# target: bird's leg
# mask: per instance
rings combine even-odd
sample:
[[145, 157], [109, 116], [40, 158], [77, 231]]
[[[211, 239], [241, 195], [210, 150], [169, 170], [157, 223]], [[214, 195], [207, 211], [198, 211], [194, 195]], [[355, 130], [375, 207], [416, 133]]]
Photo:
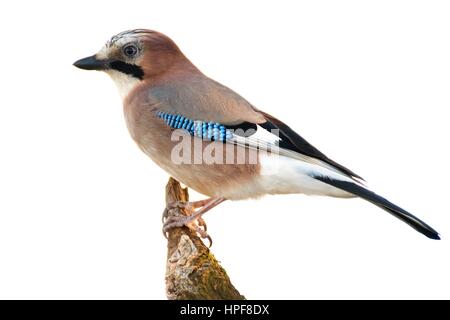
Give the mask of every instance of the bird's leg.
[[211, 239], [205, 230], [207, 230], [205, 221], [202, 219], [202, 215], [225, 200], [223, 197], [214, 197], [208, 199], [192, 202], [182, 202], [178, 201], [173, 203], [168, 204], [163, 214], [163, 220], [164, 224], [163, 229], [163, 233], [166, 237], [168, 231], [173, 228], [185, 226], [199, 234], [203, 239], [207, 238], [212, 245]]

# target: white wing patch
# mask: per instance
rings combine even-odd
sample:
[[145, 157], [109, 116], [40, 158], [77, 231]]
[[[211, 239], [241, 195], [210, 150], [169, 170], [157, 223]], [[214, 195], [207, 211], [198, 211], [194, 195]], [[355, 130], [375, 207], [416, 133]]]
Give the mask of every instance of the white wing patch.
[[246, 136], [234, 134], [232, 139], [228, 141], [244, 147], [266, 151], [269, 151], [269, 153], [278, 155], [293, 159], [327, 170], [327, 172], [332, 172], [338, 176], [346, 179], [343, 180], [349, 180], [364, 185], [360, 180], [349, 178], [333, 166], [321, 160], [287, 149], [278, 147], [281, 140], [279, 136], [279, 130], [274, 130], [270, 132], [258, 125], [256, 132], [253, 129], [253, 134], [246, 137]]

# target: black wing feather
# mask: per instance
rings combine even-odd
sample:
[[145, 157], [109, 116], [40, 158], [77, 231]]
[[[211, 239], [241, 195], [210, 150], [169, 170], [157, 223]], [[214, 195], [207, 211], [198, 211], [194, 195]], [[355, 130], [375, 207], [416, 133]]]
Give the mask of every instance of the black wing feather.
[[364, 181], [362, 177], [345, 167], [332, 160], [309, 143], [287, 125], [281, 121], [274, 117], [264, 112], [258, 111], [263, 114], [267, 121], [267, 122], [258, 125], [269, 131], [274, 129], [278, 129], [279, 131], [281, 142], [280, 140], [279, 146], [283, 148], [287, 149], [312, 157], [322, 161], [334, 167], [343, 173], [348, 176], [357, 178]]

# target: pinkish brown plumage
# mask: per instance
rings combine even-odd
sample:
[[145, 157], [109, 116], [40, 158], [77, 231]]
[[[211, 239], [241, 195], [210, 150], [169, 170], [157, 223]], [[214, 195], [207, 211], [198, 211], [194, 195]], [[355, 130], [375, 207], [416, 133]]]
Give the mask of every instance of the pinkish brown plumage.
[[[365, 186], [361, 177], [329, 158], [310, 144], [281, 121], [257, 109], [235, 92], [202, 74], [187, 58], [170, 38], [158, 32], [140, 29], [123, 32], [113, 37], [96, 55], [78, 61], [74, 64], [81, 69], [106, 71], [116, 83], [123, 100], [125, 117], [131, 135], [141, 149], [158, 165], [179, 181], [201, 193], [210, 196], [209, 200], [185, 206], [192, 210], [192, 217], [170, 217], [165, 225], [165, 230], [175, 226], [190, 225], [205, 212], [226, 199], [234, 200], [260, 197], [266, 194], [299, 193], [347, 198], [358, 196], [371, 202], [395, 216], [430, 238], [439, 239], [438, 233], [426, 224], [406, 211], [374, 193]], [[181, 163], [174, 160], [181, 141], [188, 141], [183, 152], [189, 160]], [[186, 147], [200, 145], [198, 150]], [[208, 153], [214, 161], [206, 161]], [[223, 157], [218, 157], [219, 152], [223, 152]]]

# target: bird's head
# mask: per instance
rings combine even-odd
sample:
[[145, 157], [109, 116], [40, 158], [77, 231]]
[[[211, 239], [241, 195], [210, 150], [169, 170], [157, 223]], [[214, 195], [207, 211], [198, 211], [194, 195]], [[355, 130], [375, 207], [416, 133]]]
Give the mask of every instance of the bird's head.
[[175, 43], [168, 37], [158, 32], [144, 29], [137, 29], [122, 32], [112, 37], [103, 47], [99, 52], [92, 56], [76, 61], [73, 65], [81, 69], [103, 71], [110, 75], [118, 87], [123, 99], [138, 84], [166, 73], [182, 61], [187, 61]]

